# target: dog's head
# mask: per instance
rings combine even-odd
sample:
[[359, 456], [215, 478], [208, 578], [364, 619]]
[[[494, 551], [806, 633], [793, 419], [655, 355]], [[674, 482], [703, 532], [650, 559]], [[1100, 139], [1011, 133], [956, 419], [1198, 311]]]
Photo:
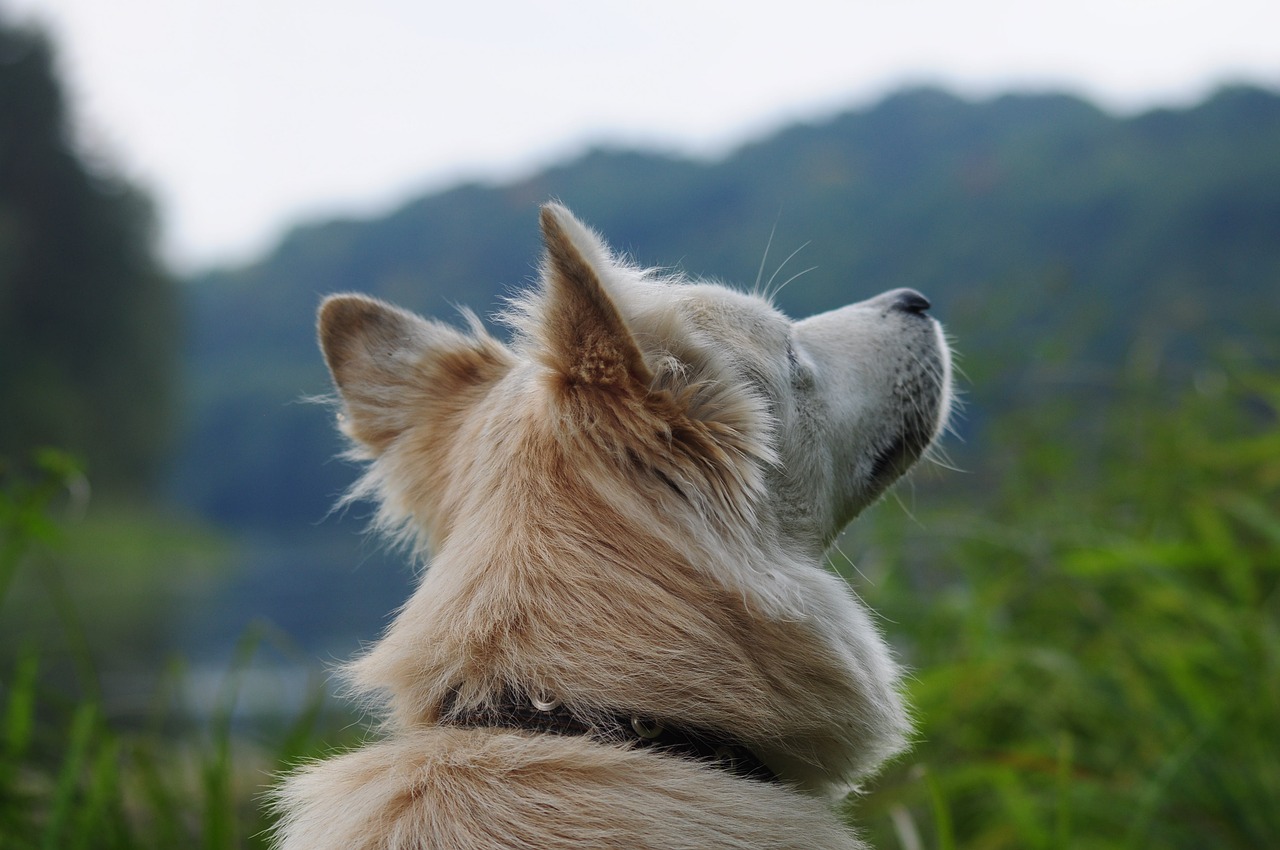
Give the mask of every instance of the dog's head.
[[[361, 494], [381, 497], [389, 524], [409, 524], [439, 545], [451, 524], [445, 497], [463, 441], [470, 455], [501, 433], [472, 433], [465, 424], [498, 383], [516, 391], [502, 406], [513, 409], [530, 395], [564, 428], [564, 436], [587, 441], [614, 458], [629, 481], [656, 483], [681, 493], [722, 524], [726, 514], [751, 518], [752, 528], [820, 553], [847, 523], [921, 457], [944, 426], [951, 400], [950, 362], [939, 324], [927, 315], [928, 301], [911, 290], [899, 290], [794, 323], [761, 298], [716, 285], [661, 278], [621, 264], [598, 237], [562, 207], [551, 203], [541, 212], [546, 254], [540, 288], [524, 297], [505, 315], [518, 332], [515, 352], [487, 334], [473, 318], [468, 334], [361, 295], [332, 295], [321, 307], [320, 343], [343, 402], [342, 428], [368, 459], [414, 450], [418, 463], [382, 463]], [[725, 533], [742, 534], [746, 529], [727, 525]]]
[[[539, 286], [512, 304], [504, 319], [515, 329], [510, 346], [493, 338], [473, 319], [467, 333], [357, 294], [329, 297], [320, 311], [320, 342], [342, 400], [342, 428], [372, 465], [355, 493], [380, 499], [380, 522], [430, 541], [438, 556], [422, 588], [384, 641], [357, 667], [363, 685], [390, 692], [401, 716], [430, 718], [445, 688], [466, 690], [478, 676], [493, 685], [549, 683], [589, 708], [612, 698], [663, 717], [681, 712], [704, 724], [724, 724], [829, 778], [864, 770], [900, 745], [906, 726], [893, 664], [862, 609], [820, 567], [821, 555], [842, 527], [923, 455], [944, 425], [950, 403], [950, 361], [941, 331], [922, 296], [905, 289], [794, 323], [763, 299], [713, 284], [662, 277], [619, 261], [598, 236], [554, 203], [541, 211], [546, 252]], [[675, 658], [708, 686], [723, 672], [721, 690], [695, 693], [671, 676]], [[782, 726], [797, 727], [797, 742], [789, 744]]]

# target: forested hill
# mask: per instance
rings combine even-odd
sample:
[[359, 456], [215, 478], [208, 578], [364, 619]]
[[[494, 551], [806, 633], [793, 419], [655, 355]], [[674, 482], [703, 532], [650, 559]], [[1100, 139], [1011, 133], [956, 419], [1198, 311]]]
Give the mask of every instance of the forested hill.
[[1206, 361], [1221, 345], [1260, 349], [1274, 344], [1280, 328], [1280, 95], [1252, 88], [1228, 88], [1193, 108], [1117, 117], [1068, 96], [1009, 96], [974, 104], [935, 90], [912, 90], [822, 123], [792, 127], [714, 162], [604, 149], [509, 185], [465, 185], [417, 200], [377, 221], [338, 221], [299, 228], [259, 264], [189, 280], [188, 428], [173, 485], [180, 501], [226, 523], [303, 528], [320, 518], [354, 473], [330, 459], [337, 448], [328, 411], [298, 400], [328, 390], [311, 328], [320, 295], [344, 289], [369, 292], [426, 313], [450, 317], [456, 303], [489, 312], [503, 294], [529, 283], [537, 257], [536, 207], [558, 197], [638, 261], [751, 285], [776, 224], [763, 274], [779, 283], [813, 266], [783, 290], [778, 302], [795, 316], [830, 308], [894, 287], [909, 286], [925, 291], [957, 340], [970, 378], [970, 428], [1050, 379], [1058, 396], [1077, 395], [1085, 418], [1089, 399], [1126, 368], [1170, 380]]

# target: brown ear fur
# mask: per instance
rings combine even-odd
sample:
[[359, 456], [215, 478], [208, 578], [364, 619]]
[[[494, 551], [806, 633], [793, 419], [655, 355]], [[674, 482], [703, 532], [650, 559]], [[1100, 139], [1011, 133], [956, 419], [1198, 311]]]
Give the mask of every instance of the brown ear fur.
[[[697, 500], [714, 500], [719, 514], [748, 514], [761, 484], [760, 462], [772, 459], [764, 413], [756, 399], [745, 393], [727, 391], [722, 383], [714, 387], [657, 380], [632, 329], [609, 288], [624, 285], [629, 270], [618, 264], [602, 240], [558, 203], [543, 206], [540, 219], [545, 245], [541, 292], [525, 301], [516, 326], [535, 343], [532, 353], [549, 371], [549, 385], [564, 423], [573, 423], [559, 432], [562, 440], [583, 439], [612, 455], [616, 463], [638, 464], [658, 473], [658, 477]], [[691, 409], [709, 394], [717, 395], [713, 416], [701, 417]]]
[[472, 319], [473, 335], [468, 335], [441, 323], [431, 321], [372, 298], [352, 293], [327, 297], [319, 310], [318, 337], [327, 364], [344, 404], [343, 431], [376, 456], [412, 426], [428, 420], [430, 409], [474, 386], [497, 380], [510, 364], [504, 348]]
[[620, 312], [606, 290], [597, 270], [587, 255], [595, 246], [574, 243], [590, 237], [568, 212], [557, 205], [549, 204], [542, 208], [540, 221], [546, 249], [544, 268], [544, 307], [538, 331], [542, 341], [544, 362], [569, 386], [624, 389], [649, 387], [652, 377], [641, 351]]

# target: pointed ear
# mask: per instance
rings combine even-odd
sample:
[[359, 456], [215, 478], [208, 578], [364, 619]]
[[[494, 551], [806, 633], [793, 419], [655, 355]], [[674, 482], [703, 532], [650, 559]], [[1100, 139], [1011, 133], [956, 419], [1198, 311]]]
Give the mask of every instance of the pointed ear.
[[541, 338], [546, 363], [569, 385], [622, 388], [630, 386], [648, 387], [652, 378], [635, 338], [605, 286], [602, 275], [608, 273], [612, 261], [604, 242], [559, 204], [546, 204], [541, 211], [540, 222], [546, 250], [543, 271], [543, 299], [536, 333]]
[[473, 321], [473, 334], [468, 335], [439, 322], [430, 321], [380, 301], [362, 295], [348, 294], [327, 297], [319, 309], [318, 332], [320, 347], [343, 402], [344, 414], [343, 431], [377, 455], [413, 425], [430, 424], [432, 408], [471, 387], [500, 378], [509, 364], [506, 349]]

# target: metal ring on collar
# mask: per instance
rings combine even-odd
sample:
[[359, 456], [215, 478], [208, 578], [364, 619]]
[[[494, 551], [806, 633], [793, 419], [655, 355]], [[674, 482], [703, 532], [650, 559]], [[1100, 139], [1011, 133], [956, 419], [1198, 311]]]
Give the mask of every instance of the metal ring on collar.
[[540, 688], [537, 692], [529, 695], [530, 702], [535, 709], [542, 712], [549, 712], [554, 710], [561, 705], [561, 700], [553, 693], [544, 688]]

